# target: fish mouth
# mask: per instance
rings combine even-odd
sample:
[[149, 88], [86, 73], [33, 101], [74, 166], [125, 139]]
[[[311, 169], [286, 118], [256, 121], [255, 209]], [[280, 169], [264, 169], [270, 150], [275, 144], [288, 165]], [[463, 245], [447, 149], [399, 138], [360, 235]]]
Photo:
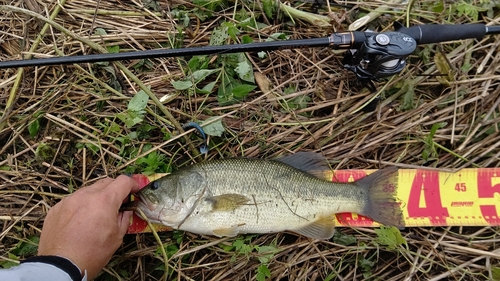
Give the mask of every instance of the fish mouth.
[[151, 212], [153, 212], [156, 208], [156, 204], [151, 203], [149, 200], [145, 200], [138, 194], [134, 194], [135, 198], [134, 202], [136, 202], [136, 208], [138, 208], [142, 210], [148, 210]]
[[144, 219], [140, 213], [137, 210], [141, 210], [143, 214], [147, 219], [148, 220], [153, 223], [159, 223], [161, 224], [162, 222], [159, 217], [160, 215], [161, 214], [155, 215], [156, 206], [155, 204], [149, 203], [143, 200], [137, 200], [136, 207], [136, 212], [142, 219]]

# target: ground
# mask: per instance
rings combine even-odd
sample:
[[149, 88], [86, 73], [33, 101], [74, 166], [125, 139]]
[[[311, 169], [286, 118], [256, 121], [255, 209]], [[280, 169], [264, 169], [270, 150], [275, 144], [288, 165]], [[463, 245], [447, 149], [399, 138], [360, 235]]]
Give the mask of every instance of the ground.
[[[472, 39], [420, 46], [409, 56], [407, 67], [398, 75], [375, 81], [376, 92], [369, 92], [343, 64], [344, 51], [326, 47], [286, 49], [258, 53], [127, 60], [113, 63], [106, 62], [0, 69], [0, 178], [0, 222], [0, 266], [9, 267], [21, 259], [34, 254], [45, 213], [65, 195], [102, 177], [130, 173], [168, 172], [193, 163], [212, 159], [238, 156], [268, 158], [300, 151], [316, 151], [328, 158], [332, 169], [374, 169], [390, 166], [456, 171], [463, 168], [499, 167], [500, 101], [498, 35], [487, 35], [482, 39]], [[284, 3], [305, 12], [326, 17], [322, 22], [312, 22], [286, 11], [274, 1], [147, 1], [28, 0], [5, 2], [1, 8], [0, 61], [8, 60], [174, 48], [325, 37], [335, 31], [346, 30], [351, 23], [378, 8], [380, 13], [359, 30], [389, 31], [396, 20], [406, 25], [480, 23], [499, 25], [500, 5], [494, 0], [438, 1], [393, 1], [385, 7], [380, 1], [290, 2]], [[339, 228], [334, 238], [327, 241], [317, 241], [290, 233], [251, 235], [220, 239], [176, 231], [158, 233], [168, 256], [166, 261], [153, 234], [126, 235], [124, 244], [97, 280], [262, 280], [390, 280], [500, 280], [500, 271], [497, 227], [411, 227], [400, 231], [404, 240], [384, 240], [384, 232], [377, 228]], [[205, 127], [209, 136], [210, 152], [200, 155], [201, 137], [192, 131], [184, 132], [182, 125], [192, 121], [201, 123], [210, 118], [212, 125]]]

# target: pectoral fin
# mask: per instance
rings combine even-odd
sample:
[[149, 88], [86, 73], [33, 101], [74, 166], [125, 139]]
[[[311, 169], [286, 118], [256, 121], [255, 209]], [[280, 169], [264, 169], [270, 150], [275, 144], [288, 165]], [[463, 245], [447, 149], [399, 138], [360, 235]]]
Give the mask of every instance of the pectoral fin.
[[248, 198], [242, 195], [238, 194], [221, 194], [223, 195], [215, 196], [205, 199], [208, 201], [212, 203], [212, 211], [231, 211], [236, 209], [241, 206], [246, 205], [246, 204], [249, 200]]
[[322, 239], [328, 239], [333, 236], [335, 227], [334, 220], [333, 216], [326, 216], [319, 219], [309, 224], [298, 229], [291, 230], [300, 234], [311, 238]]
[[228, 237], [233, 237], [237, 235], [238, 233], [238, 227], [236, 226], [228, 228], [226, 228], [216, 229], [212, 231], [214, 236], [221, 237], [227, 236]]

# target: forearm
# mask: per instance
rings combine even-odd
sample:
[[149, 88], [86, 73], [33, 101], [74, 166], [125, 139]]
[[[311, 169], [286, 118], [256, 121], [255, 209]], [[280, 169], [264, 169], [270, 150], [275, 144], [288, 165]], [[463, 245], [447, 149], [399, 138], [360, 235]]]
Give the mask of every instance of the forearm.
[[23, 280], [56, 281], [86, 281], [87, 279], [85, 275], [82, 279], [80, 270], [77, 266], [67, 259], [55, 256], [38, 256], [25, 260], [18, 266], [13, 267], [9, 269], [0, 270], [0, 280], [19, 281]]

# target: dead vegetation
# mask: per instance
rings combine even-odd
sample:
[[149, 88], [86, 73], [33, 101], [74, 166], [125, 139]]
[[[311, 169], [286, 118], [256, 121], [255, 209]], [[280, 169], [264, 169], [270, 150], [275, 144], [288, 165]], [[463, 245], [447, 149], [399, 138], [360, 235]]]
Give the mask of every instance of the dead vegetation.
[[[401, 74], [376, 84], [380, 92], [371, 93], [356, 83], [355, 75], [342, 68], [342, 54], [329, 48], [307, 48], [268, 52], [265, 58], [247, 53], [252, 71], [262, 74], [264, 83], [243, 98], [222, 102], [215, 86], [209, 95], [192, 89], [177, 90], [170, 81], [182, 81], [189, 77], [189, 57], [26, 68], [0, 70], [0, 178], [0, 215], [2, 226], [0, 234], [0, 265], [5, 267], [36, 252], [36, 244], [46, 211], [63, 196], [100, 178], [124, 173], [163, 172], [206, 159], [239, 156], [264, 158], [301, 151], [319, 151], [330, 160], [334, 169], [371, 169], [389, 165], [411, 168], [424, 166], [449, 171], [465, 168], [500, 166], [500, 98], [498, 36], [488, 36], [482, 39], [421, 46], [409, 59], [409, 65]], [[267, 275], [274, 280], [499, 280], [500, 272], [497, 227], [444, 227], [440, 228], [408, 228], [401, 232], [408, 243], [391, 248], [379, 241], [373, 229], [339, 229], [339, 235], [330, 241], [315, 241], [291, 234], [246, 236], [230, 239], [219, 239], [180, 232], [159, 233], [169, 259], [164, 261], [152, 234], [130, 235], [98, 280], [224, 280], [260, 280]], [[26, 0], [1, 3], [10, 7], [0, 10], [0, 60], [89, 54], [103, 52], [144, 50], [160, 48], [206, 46], [223, 22], [239, 24], [249, 18], [263, 24], [239, 26], [236, 42], [229, 37], [224, 42], [240, 43], [244, 35], [260, 42], [275, 33], [282, 33], [292, 39], [323, 37], [331, 33], [333, 28], [318, 28], [275, 11], [274, 17], [268, 17], [249, 2], [239, 1], [220, 6], [203, 20], [199, 16], [209, 8], [196, 9], [196, 5], [182, 1], [63, 1]], [[410, 1], [412, 6], [393, 4], [368, 27], [381, 31], [390, 29], [393, 21], [419, 23], [472, 23], [476, 19], [489, 25], [500, 25], [498, 4], [493, 1], [466, 1], [474, 11], [460, 13], [454, 1]], [[380, 1], [337, 1], [337, 5], [322, 5], [317, 12], [331, 17], [335, 26], [345, 28], [360, 15], [379, 7]], [[201, 156], [197, 149], [202, 140], [191, 132], [183, 132], [181, 125], [191, 121], [202, 121], [215, 116], [221, 119], [226, 131], [219, 137], [211, 135], [209, 155]], [[148, 95], [150, 101], [136, 124], [127, 127], [119, 114], [129, 114], [128, 107], [131, 98], [140, 91]], [[449, 61], [451, 81], [446, 86], [438, 82], [434, 59], [437, 53], [446, 54]], [[213, 74], [199, 83], [199, 89], [220, 78]], [[310, 3], [291, 3], [305, 11], [314, 11]], [[208, 57], [209, 70], [223, 55]], [[444, 9], [434, 9], [441, 3]]]

